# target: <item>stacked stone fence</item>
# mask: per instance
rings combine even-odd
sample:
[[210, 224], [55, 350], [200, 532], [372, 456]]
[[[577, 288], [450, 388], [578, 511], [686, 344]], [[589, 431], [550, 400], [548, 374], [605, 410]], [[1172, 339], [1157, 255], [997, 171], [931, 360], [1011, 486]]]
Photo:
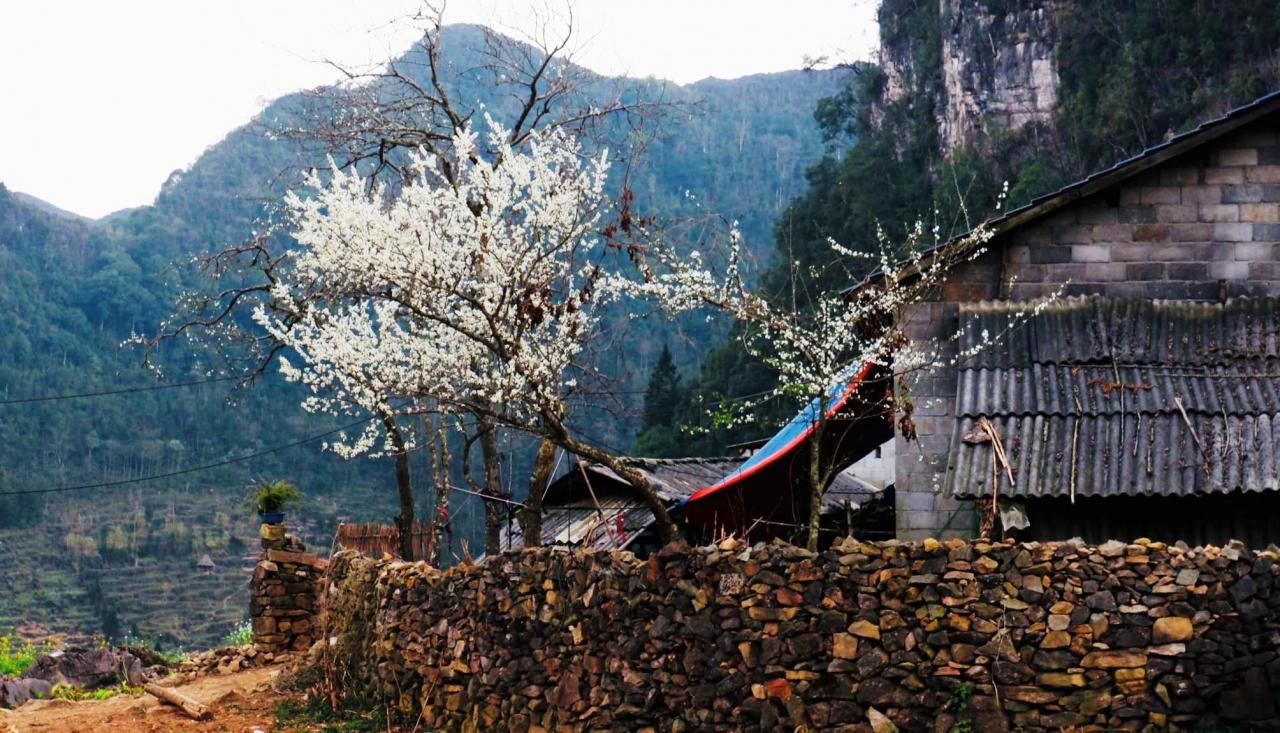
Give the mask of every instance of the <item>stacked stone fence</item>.
[[748, 545], [730, 540], [709, 548], [669, 547], [643, 561], [625, 552], [575, 552], [543, 548], [508, 554], [441, 572], [424, 564], [374, 560], [348, 551], [334, 557], [326, 583], [323, 652], [343, 694], [380, 700], [428, 728], [452, 730], [875, 730], [936, 731], [1205, 729], [1280, 730], [1280, 595], [1275, 554], [1236, 547], [1187, 549], [1151, 542], [1021, 544], [927, 540], [919, 544], [842, 542], [819, 556], [781, 543]]
[[253, 642], [256, 648], [271, 652], [308, 650], [314, 642], [318, 620], [320, 581], [327, 567], [328, 561], [306, 551], [297, 541], [288, 550], [264, 546], [253, 575], [250, 590], [250, 615]]

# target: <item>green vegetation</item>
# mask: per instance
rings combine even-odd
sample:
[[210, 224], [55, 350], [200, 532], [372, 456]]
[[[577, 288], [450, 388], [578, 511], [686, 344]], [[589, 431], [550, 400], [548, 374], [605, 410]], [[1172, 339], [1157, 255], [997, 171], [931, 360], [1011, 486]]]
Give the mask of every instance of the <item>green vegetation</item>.
[[46, 648], [26, 642], [8, 635], [0, 635], [0, 678], [21, 676], [31, 665], [39, 654], [47, 650]]
[[235, 628], [224, 637], [223, 642], [224, 646], [232, 646], [237, 647], [251, 645], [253, 640], [252, 622], [245, 620], [235, 626]]
[[[153, 654], [169, 665], [179, 664], [189, 658], [189, 653], [181, 647], [164, 646], [151, 637], [140, 637], [133, 633], [126, 633], [119, 641], [119, 645], [133, 651]], [[99, 641], [104, 646], [109, 645], [109, 641], [104, 638]]]
[[[307, 487], [308, 502], [290, 516], [290, 529], [312, 545], [328, 546], [336, 520], [387, 521], [396, 511], [395, 479], [389, 459], [346, 461], [321, 450], [321, 440], [251, 460], [150, 482], [55, 493], [20, 493], [186, 471], [315, 436], [347, 422], [306, 413], [299, 407], [304, 391], [268, 373], [245, 390], [230, 382], [205, 382], [211, 372], [228, 366], [219, 355], [172, 344], [156, 356], [167, 383], [202, 382], [194, 386], [59, 401], [0, 404], [0, 589], [0, 629], [32, 622], [47, 631], [121, 639], [130, 632], [150, 634], [165, 648], [213, 646], [242, 618], [247, 599], [242, 568], [251, 565], [257, 544], [254, 521], [240, 506], [242, 488], [251, 476], [289, 476]], [[193, 165], [166, 180], [154, 204], [94, 222], [59, 215], [0, 187], [0, 259], [4, 264], [4, 285], [0, 290], [0, 401], [156, 386], [137, 350], [119, 347], [134, 332], [151, 332], [171, 312], [177, 291], [197, 284], [197, 274], [173, 263], [242, 241], [255, 229], [292, 174], [324, 160], [286, 137], [267, 137], [263, 130], [293, 124], [315, 98], [292, 94], [267, 106], [255, 120], [210, 147]], [[638, 210], [677, 217], [699, 213], [684, 191], [712, 210], [735, 212], [757, 257], [769, 251], [773, 217], [804, 187], [803, 171], [821, 155], [822, 141], [810, 113], [816, 101], [839, 88], [836, 74], [792, 72], [667, 87], [665, 100], [701, 105], [680, 111], [649, 140], [642, 157], [616, 165], [615, 186], [628, 174]], [[645, 378], [667, 337], [676, 367], [690, 368], [719, 331], [699, 319], [673, 330], [655, 319], [630, 319], [619, 313], [618, 348], [608, 350], [606, 368], [638, 409]], [[476, 547], [484, 513], [466, 496], [456, 496], [451, 510], [455, 548], [466, 537]], [[474, 27], [450, 28], [445, 54], [458, 54], [456, 67], [487, 73], [483, 64], [466, 62], [484, 43]], [[478, 100], [500, 115], [507, 96], [479, 77], [459, 81], [458, 99]], [[598, 439], [618, 446], [632, 439], [635, 420], [601, 417]], [[429, 516], [432, 488], [415, 477], [421, 516]], [[621, 142], [656, 130], [632, 130], [620, 120], [610, 135]], [[207, 551], [218, 568], [198, 573], [193, 563]], [[615, 92], [612, 80], [601, 80], [601, 95]]]
[[[1225, 110], [1280, 87], [1280, 5], [1262, 0], [1225, 4], [1206, 0], [1174, 0], [1162, 3], [1074, 0], [1058, 8], [1059, 115], [1052, 125], [1031, 124], [1015, 132], [999, 131], [976, 139], [944, 158], [937, 127], [943, 95], [942, 30], [950, 21], [939, 17], [940, 4], [901, 0], [883, 0], [879, 13], [882, 42], [894, 52], [904, 89], [893, 101], [884, 101], [885, 73], [870, 64], [857, 67], [845, 89], [819, 102], [815, 115], [834, 150], [806, 172], [808, 188], [779, 215], [774, 229], [777, 248], [762, 280], [773, 292], [803, 300], [807, 292], [850, 285], [851, 274], [834, 265], [826, 240], [829, 235], [850, 248], [869, 248], [879, 223], [892, 238], [921, 217], [945, 238], [970, 228], [959, 206], [961, 194], [971, 215], [989, 215], [1005, 182], [1009, 183], [1006, 211], [1136, 153]], [[707, 431], [700, 438], [683, 441], [685, 452], [718, 456], [727, 444], [768, 434], [768, 427], [717, 428], [714, 408], [724, 399], [759, 393], [774, 383], [772, 373], [742, 349], [732, 336], [709, 353], [688, 388], [690, 400], [677, 411], [676, 422]], [[781, 421], [794, 414], [795, 405], [764, 406], [765, 423]], [[1017, 4], [991, 1], [988, 8], [999, 17]], [[976, 58], [992, 52], [985, 42], [970, 49]], [[810, 279], [810, 267], [822, 274]]]
[[126, 683], [120, 683], [113, 686], [90, 689], [86, 689], [60, 683], [53, 686], [50, 696], [51, 698], [75, 701], [92, 700], [103, 700], [122, 695], [138, 696], [144, 693], [142, 688], [131, 686]]
[[687, 399], [687, 394], [682, 386], [680, 376], [669, 348], [664, 345], [658, 359], [655, 363], [645, 391], [641, 427], [633, 451], [637, 455], [653, 457], [677, 457], [684, 455], [685, 445], [677, 419], [681, 406]]
[[285, 480], [278, 480], [273, 482], [259, 481], [253, 485], [248, 501], [257, 513], [262, 514], [280, 512], [287, 508], [301, 503], [303, 496], [300, 490], [291, 483]]
[[[964, 228], [955, 208], [955, 190], [968, 191], [973, 211], [984, 211], [1006, 179], [1013, 206], [1278, 85], [1274, 41], [1280, 34], [1280, 7], [1258, 0], [1223, 5], [1205, 0], [1174, 0], [1160, 4], [1076, 0], [1060, 10], [1060, 117], [1055, 127], [994, 135], [942, 160], [935, 125], [941, 80], [941, 27], [937, 3], [887, 0], [880, 11], [881, 31], [904, 49], [906, 91], [897, 101], [875, 107], [887, 79], [877, 68], [863, 65], [850, 74], [792, 72], [668, 87], [665, 100], [701, 103], [697, 114], [676, 114], [638, 157], [624, 166], [639, 209], [672, 218], [713, 210], [738, 218], [757, 273], [776, 293], [844, 286], [848, 278], [838, 267], [809, 282], [804, 269], [828, 265], [827, 235], [853, 247], [866, 246], [879, 220], [890, 232], [936, 206], [942, 232]], [[396, 512], [394, 477], [387, 460], [343, 461], [313, 443], [240, 463], [152, 482], [54, 494], [14, 493], [180, 472], [318, 435], [340, 423], [300, 411], [301, 390], [269, 374], [245, 391], [225, 382], [53, 402], [0, 404], [0, 603], [0, 629], [32, 622], [50, 632], [99, 633], [116, 640], [143, 629], [166, 648], [212, 646], [244, 615], [244, 574], [256, 551], [254, 524], [239, 505], [239, 489], [250, 475], [291, 475], [308, 487], [308, 503], [290, 523], [309, 543], [327, 545], [337, 519], [385, 521]], [[165, 182], [154, 204], [97, 222], [64, 217], [0, 188], [0, 256], [6, 269], [0, 295], [0, 401], [156, 385], [135, 351], [118, 348], [133, 332], [152, 330], [170, 312], [177, 289], [197, 283], [192, 274], [171, 263], [245, 239], [293, 172], [320, 161], [292, 141], [260, 133], [294, 122], [312, 101], [300, 94], [278, 100]], [[726, 444], [767, 434], [770, 425], [714, 430], [696, 439], [679, 431], [681, 425], [710, 428], [724, 400], [760, 392], [772, 382], [769, 370], [747, 357], [722, 326], [694, 319], [675, 325], [623, 317], [604, 366], [636, 404], [646, 393], [644, 419], [598, 417], [597, 441], [624, 446], [639, 432], [634, 450], [661, 455], [722, 454]], [[175, 345], [157, 354], [167, 382], [201, 382], [224, 364], [215, 353], [192, 353]], [[482, 514], [469, 497], [457, 496], [452, 509], [454, 537], [476, 546]], [[483, 77], [460, 81], [459, 98], [481, 100], [500, 113], [503, 104]], [[480, 41], [474, 28], [457, 28], [446, 51], [467, 58]], [[218, 566], [212, 573], [197, 573], [194, 560], [207, 551]], [[764, 419], [789, 417], [796, 406], [777, 404]], [[431, 487], [419, 485], [425, 517]]]
[[286, 700], [277, 705], [275, 712], [276, 724], [280, 726], [297, 726], [301, 725], [318, 726], [317, 730], [321, 733], [373, 733], [388, 729], [385, 715], [380, 707], [373, 705], [366, 706], [357, 705], [346, 708], [337, 713], [333, 712], [327, 701], [316, 696], [304, 701]]

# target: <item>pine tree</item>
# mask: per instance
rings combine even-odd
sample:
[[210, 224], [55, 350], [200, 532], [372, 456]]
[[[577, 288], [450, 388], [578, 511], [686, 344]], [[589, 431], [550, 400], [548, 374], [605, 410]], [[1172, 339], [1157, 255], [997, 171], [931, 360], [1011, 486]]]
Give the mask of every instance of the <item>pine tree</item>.
[[679, 411], [687, 400], [687, 393], [681, 384], [681, 380], [669, 348], [665, 345], [652, 370], [645, 394], [641, 431], [632, 447], [635, 454], [650, 457], [679, 457], [688, 455], [688, 447], [683, 440], [677, 423]]
[[668, 346], [664, 345], [662, 351], [652, 370], [644, 398], [643, 429], [660, 426], [673, 427], [675, 413], [682, 400], [680, 377]]

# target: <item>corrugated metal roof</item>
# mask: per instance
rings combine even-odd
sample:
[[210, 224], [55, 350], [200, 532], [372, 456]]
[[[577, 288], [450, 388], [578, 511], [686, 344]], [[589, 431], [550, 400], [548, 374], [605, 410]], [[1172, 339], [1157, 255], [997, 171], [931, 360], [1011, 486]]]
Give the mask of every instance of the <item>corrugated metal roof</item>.
[[961, 369], [958, 376], [956, 415], [962, 416], [1001, 415], [1110, 415], [1136, 411], [1147, 413], [1178, 410], [1173, 397], [1181, 397], [1185, 411], [1215, 414], [1254, 415], [1271, 413], [1280, 408], [1280, 359], [1245, 360], [1229, 365], [1199, 365], [1163, 364], [1136, 366], [1036, 364], [1023, 368]]
[[[580, 546], [585, 542], [597, 550], [626, 546], [654, 522], [652, 513], [643, 499], [620, 477], [609, 468], [584, 461], [572, 467], [549, 487], [543, 510], [543, 544], [560, 544]], [[699, 489], [720, 479], [739, 465], [740, 458], [656, 458], [624, 457], [622, 461], [646, 475], [661, 498], [671, 504], [684, 500]], [[524, 545], [520, 526], [514, 522], [503, 530], [502, 545], [503, 549], [517, 549]], [[594, 499], [581, 484], [583, 471], [591, 482]], [[623, 530], [619, 539], [617, 529], [617, 518], [623, 516]]]
[[[544, 545], [588, 546], [595, 550], [624, 548], [655, 520], [642, 499], [632, 497], [604, 496], [599, 498], [599, 509], [589, 497], [543, 508], [542, 535]], [[522, 530], [518, 523], [514, 523], [502, 532], [501, 545], [503, 549], [518, 549], [524, 546]], [[623, 517], [622, 533], [618, 533], [617, 516]]]
[[981, 342], [983, 332], [998, 340], [963, 366], [967, 367], [1025, 367], [1034, 364], [1233, 364], [1244, 358], [1280, 357], [1280, 300], [1273, 298], [1237, 298], [1220, 303], [1112, 299], [1080, 296], [1053, 302], [1030, 321], [1017, 316], [1029, 308], [1028, 303], [988, 302], [961, 305], [961, 346], [965, 351]]
[[[655, 522], [651, 510], [640, 496], [634, 493], [618, 494], [619, 488], [630, 485], [607, 467], [583, 462], [582, 466], [591, 480], [595, 496], [576, 494], [564, 497], [565, 492], [585, 492], [578, 483], [581, 472], [576, 466], [558, 480], [549, 495], [561, 494], [559, 498], [547, 500], [543, 512], [542, 544], [587, 545], [597, 550], [625, 547]], [[744, 461], [739, 458], [629, 458], [623, 458], [627, 464], [645, 473], [664, 502], [675, 503], [730, 474]], [[855, 509], [882, 491], [870, 483], [842, 472], [833, 479], [823, 499], [824, 511]], [[517, 549], [524, 546], [522, 532], [518, 523], [513, 522], [503, 529], [501, 543], [502, 549]], [[617, 529], [617, 518], [623, 516], [623, 530], [620, 537]]]
[[1044, 496], [1196, 495], [1237, 490], [1252, 491], [1280, 489], [1280, 429], [1273, 440], [1272, 425], [1280, 414], [1280, 359], [1276, 356], [1280, 303], [1277, 299], [1237, 299], [1221, 304], [1074, 298], [1055, 303], [1041, 313], [1019, 324], [1014, 314], [1028, 311], [1028, 304], [984, 303], [961, 307], [962, 349], [976, 347], [984, 330], [1002, 340], [959, 368], [956, 406], [957, 422], [951, 446], [948, 483], [957, 495], [976, 496], [991, 492], [993, 451], [989, 443], [965, 442], [982, 416], [990, 419], [1001, 439], [1014, 473], [1014, 486], [1002, 476], [999, 490], [1005, 495]]
[[[678, 501], [686, 499], [699, 490], [718, 481], [730, 473], [742, 463], [742, 459], [729, 457], [711, 458], [651, 458], [629, 457], [623, 460], [630, 466], [645, 473], [660, 496], [666, 501]], [[623, 483], [627, 482], [605, 466], [585, 464], [588, 471]]]
[[822, 497], [822, 512], [838, 511], [845, 508], [856, 509], [884, 491], [867, 481], [853, 475], [846, 470], [836, 475]]
[[[1252, 491], [1280, 489], [1280, 414], [1240, 417], [1189, 413], [1187, 422], [1180, 414], [1149, 415], [1133, 412], [1126, 415], [1090, 416], [1009, 416], [989, 418], [997, 431], [1014, 474], [1015, 486], [1002, 473], [999, 488], [1001, 496], [1112, 496], [1166, 495], [1188, 496], [1237, 490]], [[953, 489], [960, 496], [990, 495], [995, 454], [989, 444], [967, 444], [962, 437], [977, 426], [976, 418], [959, 419], [957, 434], [952, 444]]]

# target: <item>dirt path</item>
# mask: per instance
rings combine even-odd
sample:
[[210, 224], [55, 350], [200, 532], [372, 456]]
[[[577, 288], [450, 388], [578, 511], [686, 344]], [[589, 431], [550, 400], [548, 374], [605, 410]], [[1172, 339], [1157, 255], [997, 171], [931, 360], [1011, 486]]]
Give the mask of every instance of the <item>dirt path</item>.
[[262, 733], [299, 729], [277, 727], [274, 712], [278, 702], [298, 697], [274, 691], [271, 683], [284, 668], [278, 665], [252, 669], [226, 675], [209, 675], [176, 687], [184, 694], [208, 705], [213, 713], [211, 720], [200, 722], [192, 720], [173, 707], [160, 702], [151, 695], [121, 696], [105, 700], [75, 702], [60, 700], [32, 701], [12, 711], [0, 710], [0, 733], [98, 733], [112, 731], [144, 732], [181, 731], [214, 731], [232, 733]]

